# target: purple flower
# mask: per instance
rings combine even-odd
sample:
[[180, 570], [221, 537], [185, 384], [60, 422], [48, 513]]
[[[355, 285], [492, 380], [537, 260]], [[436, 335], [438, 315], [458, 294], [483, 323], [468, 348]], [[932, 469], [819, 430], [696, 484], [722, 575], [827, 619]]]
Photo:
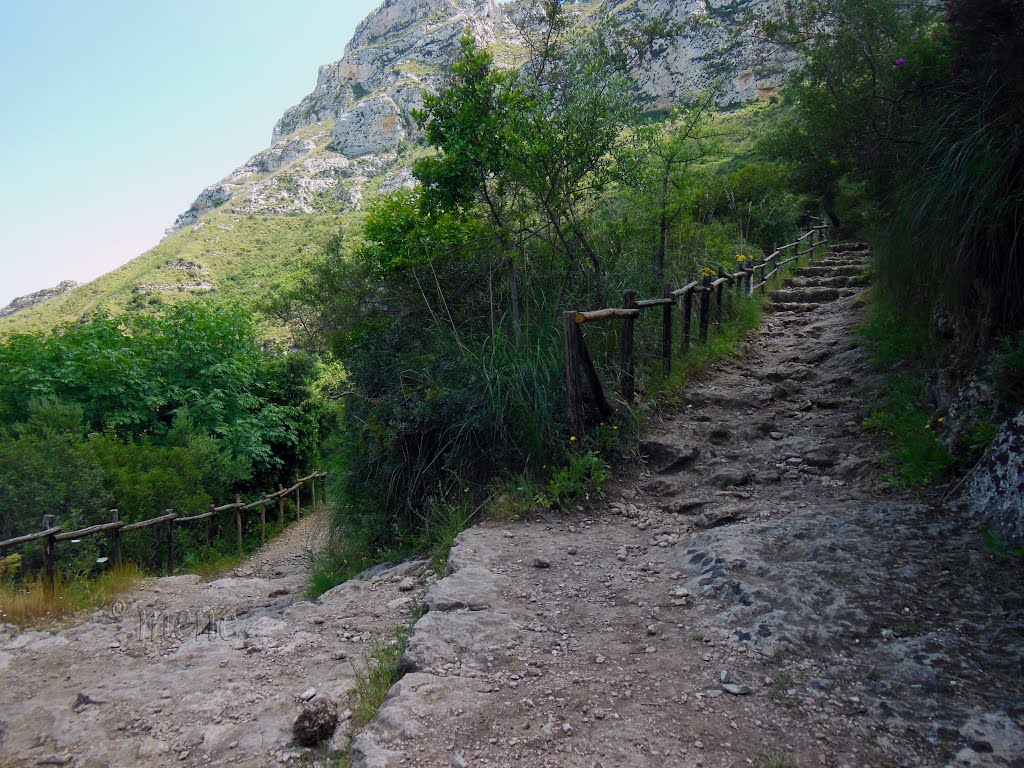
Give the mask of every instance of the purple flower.
[[918, 34], [914, 34], [911, 39], [912, 42], [917, 42], [919, 38], [919, 36]]
[[906, 58], [901, 56], [896, 60], [895, 64], [897, 68], [901, 68], [905, 67], [907, 62]]

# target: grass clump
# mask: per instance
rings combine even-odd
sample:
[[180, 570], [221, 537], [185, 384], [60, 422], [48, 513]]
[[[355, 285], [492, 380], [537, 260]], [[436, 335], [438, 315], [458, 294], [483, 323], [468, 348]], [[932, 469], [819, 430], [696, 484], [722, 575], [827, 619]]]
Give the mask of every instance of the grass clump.
[[788, 756], [780, 752], [774, 751], [767, 751], [762, 754], [759, 764], [762, 768], [797, 768], [797, 763]]
[[908, 488], [932, 485], [946, 479], [956, 463], [956, 459], [937, 434], [938, 421], [934, 421], [923, 403], [929, 374], [942, 353], [932, 334], [927, 318], [898, 311], [886, 298], [875, 295], [869, 307], [868, 320], [861, 329], [861, 335], [870, 346], [876, 362], [892, 369], [876, 405], [865, 420], [865, 427], [886, 435], [890, 441], [890, 454], [886, 479], [898, 487]]
[[368, 724], [378, 712], [389, 690], [403, 676], [400, 661], [411, 630], [411, 624], [398, 629], [392, 637], [373, 644], [368, 651], [363, 654], [361, 667], [355, 667], [355, 687], [352, 708], [352, 718], [356, 728], [361, 728]]

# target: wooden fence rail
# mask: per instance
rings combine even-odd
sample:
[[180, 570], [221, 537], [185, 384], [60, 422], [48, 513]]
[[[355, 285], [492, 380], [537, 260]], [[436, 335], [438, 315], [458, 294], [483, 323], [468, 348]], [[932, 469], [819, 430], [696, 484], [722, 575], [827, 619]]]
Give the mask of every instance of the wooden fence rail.
[[[669, 375], [672, 367], [673, 314], [676, 306], [681, 308], [681, 355], [690, 350], [695, 303], [697, 319], [697, 335], [701, 343], [706, 343], [712, 326], [721, 326], [725, 306], [734, 313], [739, 295], [751, 297], [759, 290], [764, 294], [768, 284], [781, 268], [805, 256], [813, 260], [818, 249], [829, 242], [828, 225], [821, 219], [807, 217], [811, 227], [793, 242], [776, 248], [759, 264], [741, 265], [736, 272], [727, 272], [719, 266], [717, 275], [709, 274], [689, 280], [680, 289], [666, 283], [662, 297], [637, 300], [635, 289], [624, 291], [622, 307], [582, 311], [576, 310], [563, 312], [563, 331], [565, 355], [567, 393], [570, 427], [579, 435], [585, 429], [585, 400], [580, 371], [584, 372], [596, 408], [602, 419], [613, 413], [583, 334], [582, 325], [609, 320], [624, 320], [621, 348], [620, 383], [622, 398], [632, 403], [636, 386], [635, 325], [643, 310], [660, 307], [662, 311], [662, 343], [661, 356], [664, 374]], [[782, 258], [791, 249], [794, 255]]]
[[122, 565], [122, 537], [125, 533], [162, 525], [167, 526], [164, 534], [167, 545], [167, 572], [169, 576], [174, 573], [175, 550], [174, 526], [204, 520], [208, 521], [207, 534], [208, 542], [212, 543], [215, 519], [223, 512], [233, 512], [238, 552], [242, 553], [243, 541], [242, 513], [259, 507], [261, 544], [266, 542], [266, 507], [276, 498], [279, 502], [279, 526], [284, 527], [284, 498], [294, 493], [296, 505], [296, 520], [301, 520], [301, 490], [306, 483], [310, 483], [312, 507], [316, 505], [316, 480], [328, 477], [326, 471], [315, 471], [286, 488], [279, 485], [276, 492], [265, 494], [256, 501], [244, 503], [236, 496], [235, 502], [219, 506], [211, 506], [209, 512], [190, 516], [181, 516], [172, 509], [167, 509], [163, 515], [131, 523], [121, 522], [119, 509], [110, 509], [111, 521], [71, 531], [63, 531], [54, 515], [44, 515], [42, 530], [0, 542], [0, 554], [10, 548], [40, 540], [44, 540], [44, 583], [51, 592], [55, 586], [56, 564], [56, 546], [58, 542], [73, 541], [99, 534], [108, 534], [110, 541], [111, 557], [114, 567]]

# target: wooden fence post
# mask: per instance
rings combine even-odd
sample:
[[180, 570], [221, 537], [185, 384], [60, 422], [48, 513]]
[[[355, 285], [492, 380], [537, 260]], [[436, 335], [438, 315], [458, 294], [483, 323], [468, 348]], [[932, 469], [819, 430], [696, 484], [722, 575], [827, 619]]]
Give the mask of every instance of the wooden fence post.
[[[682, 312], [683, 316], [682, 345], [682, 350], [684, 354], [689, 351], [692, 319], [693, 290], [692, 288], [684, 294], [683, 299]], [[686, 279], [686, 285], [694, 281]]]
[[210, 516], [207, 520], [207, 546], [212, 549], [215, 539], [215, 519], [216, 517], [215, 506], [212, 502], [210, 508]]
[[582, 435], [584, 430], [583, 421], [583, 404], [581, 383], [579, 373], [580, 369], [579, 350], [576, 337], [577, 331], [577, 325], [575, 321], [575, 312], [566, 310], [563, 314], [563, 329], [565, 360], [565, 369], [567, 393], [567, 404], [570, 428], [574, 435]]
[[285, 524], [284, 519], [285, 513], [284, 506], [285, 508], [285, 503], [283, 491], [283, 485], [279, 483], [278, 486], [278, 490], [279, 494], [278, 499], [279, 532], [283, 530]]
[[700, 289], [701, 293], [700, 297], [699, 314], [699, 336], [702, 343], [706, 343], [708, 339], [708, 331], [710, 311], [710, 297], [711, 291], [710, 284], [711, 280], [710, 276], [705, 276], [702, 281]]
[[[266, 503], [260, 505], [261, 519], [261, 546], [266, 543]], [[270, 500], [264, 497], [264, 501], [268, 502]]]
[[311, 479], [311, 494], [312, 492], [311, 501], [311, 509], [315, 509], [316, 505], [316, 477], [315, 472]]
[[[174, 519], [172, 518], [167, 521], [167, 576], [173, 575], [174, 571], [174, 559], [175, 555], [174, 534]], [[168, 509], [164, 514], [174, 514], [174, 509]]]
[[[55, 591], [56, 571], [55, 573], [56, 542], [54, 533], [44, 537], [44, 586], [48, 593], [52, 595]], [[43, 530], [47, 530], [56, 526], [56, 516], [51, 514], [43, 517]]]
[[[243, 549], [243, 542], [242, 527], [241, 510], [239, 506], [235, 506], [234, 513], [236, 526], [237, 546], [238, 553], [242, 555]], [[236, 495], [235, 505], [240, 505], [240, 496]]]
[[[719, 283], [716, 290], [715, 311], [715, 321], [717, 325], [721, 325], [723, 318], [723, 301], [724, 283]], [[719, 264], [717, 278], [720, 279], [725, 275], [724, 270]]]
[[817, 231], [816, 227], [812, 226], [809, 237], [810, 243], [810, 247], [808, 257], [808, 262], [809, 264], [813, 262], [815, 258], [816, 244], [816, 239]]
[[[624, 398], [627, 402], [632, 402], [635, 395], [635, 363], [634, 334], [635, 322], [634, 318], [626, 318], [624, 322], [622, 345], [622, 380], [621, 385]], [[636, 291], [628, 288], [623, 295], [623, 305], [625, 309], [636, 309]]]
[[612, 416], [613, 410], [606, 398], [601, 381], [596, 368], [591, 358], [580, 326], [577, 324], [574, 330], [575, 340], [578, 350], [577, 355], [587, 379], [598, 410], [603, 419]]
[[[120, 528], [113, 528], [110, 532], [111, 555], [113, 562], [113, 567], [117, 569], [121, 568], [122, 562], [122, 554], [121, 535]], [[120, 518], [118, 509], [110, 509], [111, 523], [120, 523]]]
[[662, 344], [663, 372], [665, 376], [670, 375], [672, 368], [672, 322], [673, 310], [675, 302], [672, 298], [673, 284], [667, 283], [664, 289], [664, 298], [672, 301], [663, 305], [663, 329]]
[[295, 492], [296, 516], [296, 520], [297, 522], [301, 520], [301, 484], [297, 482]]

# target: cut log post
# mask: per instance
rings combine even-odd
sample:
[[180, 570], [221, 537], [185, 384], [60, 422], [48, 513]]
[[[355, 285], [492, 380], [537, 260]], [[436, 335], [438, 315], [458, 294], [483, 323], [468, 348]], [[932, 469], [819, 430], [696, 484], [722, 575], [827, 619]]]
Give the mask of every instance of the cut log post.
[[710, 284], [711, 280], [710, 276], [704, 276], [700, 290], [699, 319], [699, 335], [701, 343], [706, 343], [708, 339], [708, 335], [710, 314], [710, 299], [711, 291]]
[[575, 329], [577, 349], [577, 356], [587, 377], [597, 408], [602, 418], [607, 418], [611, 416], [613, 411], [606, 398], [600, 378], [587, 348], [585, 338], [580, 327], [576, 325]]
[[285, 517], [285, 502], [283, 490], [283, 485], [279, 483], [278, 486], [278, 500], [279, 532], [283, 530]]
[[583, 419], [583, 407], [582, 388], [580, 378], [579, 346], [577, 342], [577, 333], [576, 312], [572, 311], [563, 312], [563, 332], [568, 416], [571, 430], [575, 435], [582, 435], [584, 430]]
[[296, 516], [296, 520], [297, 522], [301, 520], [301, 484], [296, 482], [295, 494]]
[[311, 509], [315, 509], [316, 505], [316, 475], [314, 474], [311, 480]]
[[682, 351], [684, 354], [690, 349], [690, 341], [692, 318], [693, 294], [692, 288], [683, 295], [682, 310], [683, 325], [682, 332]]
[[[234, 513], [236, 526], [237, 550], [240, 555], [243, 553], [243, 536], [241, 512], [240, 506], [236, 506], [234, 509]], [[235, 505], [240, 505], [240, 496], [236, 495]]]
[[[621, 348], [622, 378], [621, 383], [624, 400], [631, 403], [635, 396], [635, 358], [634, 339], [635, 319], [631, 317], [624, 320], [623, 336]], [[623, 307], [628, 310], [636, 308], [636, 291], [628, 288], [623, 295]]]
[[[44, 539], [44, 586], [47, 592], [51, 595], [54, 593], [56, 584], [56, 566], [55, 562], [56, 554], [56, 545], [55, 534], [49, 534]], [[45, 515], [43, 519], [43, 531], [56, 527], [56, 515]]]
[[[121, 534], [120, 528], [112, 528], [109, 535], [111, 550], [111, 556], [113, 563], [113, 567], [117, 569], [121, 568], [122, 562], [122, 557]], [[120, 518], [118, 509], [110, 509], [111, 523], [120, 523]]]

